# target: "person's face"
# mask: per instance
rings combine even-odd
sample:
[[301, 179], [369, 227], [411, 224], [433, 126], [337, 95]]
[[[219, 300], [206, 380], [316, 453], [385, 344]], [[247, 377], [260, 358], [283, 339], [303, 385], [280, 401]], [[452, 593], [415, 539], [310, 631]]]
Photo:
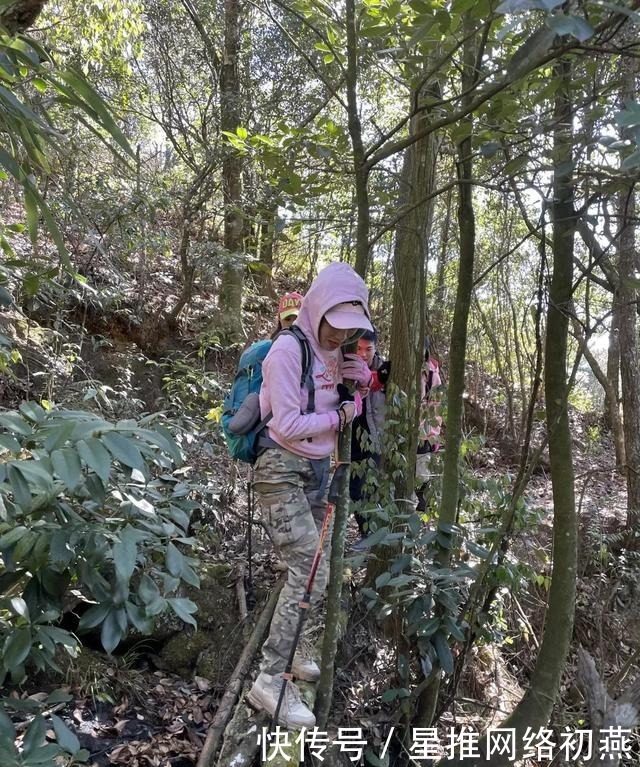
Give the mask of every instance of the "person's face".
[[297, 317], [297, 315], [290, 315], [285, 318], [280, 320], [281, 328], [286, 329], [290, 328], [292, 324], [293, 324]]
[[322, 349], [329, 351], [333, 351], [339, 348], [349, 337], [356, 332], [352, 329], [343, 330], [335, 328], [331, 325], [323, 317], [320, 327], [318, 337], [319, 344]]
[[376, 346], [374, 342], [362, 339], [358, 340], [357, 352], [358, 356], [362, 358], [370, 367], [373, 362], [374, 357], [376, 350]]

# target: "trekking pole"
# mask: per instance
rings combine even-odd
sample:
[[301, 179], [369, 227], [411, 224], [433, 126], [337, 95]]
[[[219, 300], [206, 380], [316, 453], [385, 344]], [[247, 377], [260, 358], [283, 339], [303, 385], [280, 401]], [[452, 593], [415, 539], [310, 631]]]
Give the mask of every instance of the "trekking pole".
[[247, 489], [247, 545], [248, 567], [248, 572], [246, 580], [247, 604], [249, 611], [253, 610], [255, 606], [255, 595], [253, 586], [252, 567], [252, 534], [255, 496], [253, 485], [253, 468], [251, 468], [249, 478]]
[[298, 603], [299, 611], [298, 621], [286, 667], [282, 675], [283, 683], [280, 689], [277, 705], [270, 726], [270, 730], [274, 729], [277, 724], [287, 682], [293, 679], [291, 672], [297, 647], [310, 606], [312, 589], [316, 574], [323, 552], [324, 545], [338, 497], [342, 477], [347, 465], [339, 464], [335, 471], [329, 489], [327, 504], [320, 533], [319, 540], [302, 600]]

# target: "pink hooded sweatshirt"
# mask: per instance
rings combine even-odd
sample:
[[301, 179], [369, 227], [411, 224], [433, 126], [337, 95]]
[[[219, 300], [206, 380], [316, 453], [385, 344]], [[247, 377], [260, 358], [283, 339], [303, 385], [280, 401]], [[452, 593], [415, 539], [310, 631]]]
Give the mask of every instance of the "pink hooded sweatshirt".
[[333, 450], [339, 422], [337, 411], [340, 403], [336, 387], [342, 381], [341, 368], [343, 357], [341, 350], [327, 351], [320, 347], [318, 337], [321, 321], [325, 313], [338, 303], [360, 301], [368, 317], [368, 290], [363, 280], [347, 263], [332, 263], [320, 272], [305, 295], [299, 315], [294, 324], [300, 327], [308, 340], [314, 355], [312, 371], [315, 387], [315, 413], [303, 414], [307, 407], [308, 391], [299, 387], [302, 371], [302, 355], [299, 341], [287, 333], [277, 337], [263, 363], [263, 382], [260, 393], [261, 418], [265, 417], [270, 411], [273, 415], [268, 426], [269, 437], [282, 447], [294, 453], [311, 459], [326, 458]]

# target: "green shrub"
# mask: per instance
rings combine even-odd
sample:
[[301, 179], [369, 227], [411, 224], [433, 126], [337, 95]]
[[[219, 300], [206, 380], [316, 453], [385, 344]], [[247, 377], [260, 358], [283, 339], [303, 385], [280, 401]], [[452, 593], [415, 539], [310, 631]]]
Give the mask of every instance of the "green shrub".
[[79, 643], [74, 635], [56, 625], [66, 606], [88, 601], [92, 605], [80, 618], [79, 632], [99, 626], [104, 649], [111, 654], [131, 627], [143, 633], [151, 631], [155, 618], [169, 608], [183, 620], [194, 625], [195, 603], [175, 595], [182, 581], [198, 587], [194, 559], [183, 553], [196, 543], [188, 534], [189, 518], [196, 504], [189, 500], [190, 487], [171, 473], [173, 466], [181, 462], [181, 453], [170, 432], [153, 417], [111, 423], [89, 412], [45, 409], [34, 403], [25, 403], [17, 411], [0, 414], [0, 510], [0, 640], [3, 649], [0, 681], [9, 673], [14, 683], [24, 680], [30, 667], [58, 669], [54, 657], [58, 645], [73, 655]]

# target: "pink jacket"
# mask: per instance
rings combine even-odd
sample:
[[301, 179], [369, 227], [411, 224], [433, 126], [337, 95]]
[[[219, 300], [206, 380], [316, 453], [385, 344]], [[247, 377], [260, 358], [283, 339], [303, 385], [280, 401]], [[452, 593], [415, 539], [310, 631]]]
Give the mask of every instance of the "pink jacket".
[[342, 350], [327, 351], [320, 348], [318, 334], [322, 318], [329, 309], [339, 303], [357, 300], [361, 302], [368, 316], [368, 291], [364, 282], [348, 264], [332, 263], [321, 271], [306, 294], [295, 324], [301, 328], [310, 343], [314, 356], [312, 372], [315, 385], [315, 413], [301, 414], [307, 408], [308, 390], [300, 387], [302, 368], [302, 356], [299, 342], [290, 335], [278, 335], [263, 363], [263, 382], [260, 393], [261, 418], [265, 417], [271, 411], [273, 415], [268, 427], [269, 436], [278, 444], [292, 452], [308, 458], [325, 458], [333, 451], [339, 420], [336, 410], [340, 404], [336, 386], [341, 380]]

